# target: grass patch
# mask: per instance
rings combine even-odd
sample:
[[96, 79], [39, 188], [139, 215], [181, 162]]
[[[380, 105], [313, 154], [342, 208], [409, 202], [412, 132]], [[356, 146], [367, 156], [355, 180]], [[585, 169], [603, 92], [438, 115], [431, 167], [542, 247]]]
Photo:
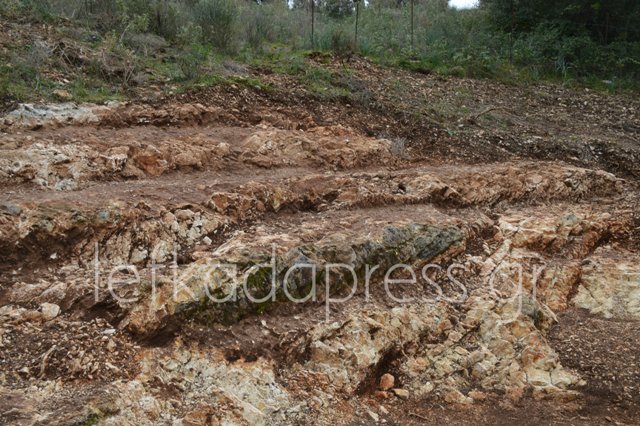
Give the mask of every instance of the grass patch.
[[106, 103], [104, 102], [115, 100], [122, 101], [126, 99], [126, 97], [118, 87], [112, 87], [105, 85], [102, 81], [94, 79], [86, 79], [88, 80], [79, 79], [71, 83], [69, 90], [75, 102]]

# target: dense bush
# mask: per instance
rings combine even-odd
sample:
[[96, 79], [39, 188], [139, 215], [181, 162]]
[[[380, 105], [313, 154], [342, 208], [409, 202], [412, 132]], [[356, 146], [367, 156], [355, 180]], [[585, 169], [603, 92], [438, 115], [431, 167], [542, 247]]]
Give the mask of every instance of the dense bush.
[[617, 41], [640, 41], [640, 2], [635, 0], [480, 0], [481, 7], [487, 11], [493, 25], [502, 31], [520, 34], [535, 31], [543, 24], [551, 24], [564, 37], [585, 36], [600, 44], [606, 44]]
[[29, 16], [36, 19], [42, 20], [46, 20], [50, 18], [54, 12], [51, 6], [51, 0], [2, 0], [0, 3], [0, 15], [12, 18], [20, 16]]
[[205, 45], [215, 54], [238, 54], [251, 59], [283, 47], [291, 51], [313, 48], [344, 55], [356, 51], [380, 61], [426, 72], [433, 71], [465, 76], [483, 77], [512, 75], [533, 78], [592, 79], [638, 81], [640, 70], [640, 3], [629, 0], [602, 1], [592, 0], [482, 0], [480, 9], [461, 11], [449, 8], [447, 0], [415, 0], [413, 44], [410, 32], [409, 0], [372, 0], [360, 7], [358, 43], [354, 38], [355, 20], [353, 0], [316, 0], [315, 31], [312, 44], [310, 0], [295, 0], [290, 8], [284, 0], [258, 1], [232, 0], [1, 0], [0, 13], [5, 16], [28, 16], [32, 19], [49, 20], [61, 16], [74, 20], [97, 32], [146, 56], [164, 48], [165, 43], [182, 49], [175, 63], [187, 77], [197, 74], [197, 68], [190, 65], [200, 60], [197, 46]]
[[177, 61], [180, 69], [184, 77], [189, 80], [195, 79], [201, 76], [201, 68], [208, 58], [208, 52], [200, 46], [194, 45], [185, 54], [178, 57]]
[[202, 30], [203, 41], [208, 42], [221, 51], [229, 52], [233, 49], [233, 45], [236, 40], [236, 23], [238, 15], [238, 7], [236, 1], [232, 0], [200, 0], [195, 6], [193, 14], [196, 22]]

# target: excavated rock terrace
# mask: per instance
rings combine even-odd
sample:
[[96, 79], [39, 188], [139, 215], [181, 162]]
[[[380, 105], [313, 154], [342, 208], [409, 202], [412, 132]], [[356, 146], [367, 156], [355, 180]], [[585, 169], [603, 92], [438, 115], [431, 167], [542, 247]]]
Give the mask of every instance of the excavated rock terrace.
[[638, 249], [638, 188], [634, 179], [594, 167], [582, 167], [561, 161], [514, 157], [498, 162], [433, 161], [428, 152], [404, 149], [393, 137], [369, 136], [347, 125], [307, 123], [302, 130], [267, 122], [238, 124], [223, 107], [191, 103], [169, 103], [162, 107], [119, 104], [100, 107], [23, 107], [2, 120], [0, 182], [3, 192], [0, 208], [0, 422], [8, 424], [379, 424], [572, 423], [634, 423], [640, 417], [640, 361], [637, 349], [640, 315], [640, 255]]

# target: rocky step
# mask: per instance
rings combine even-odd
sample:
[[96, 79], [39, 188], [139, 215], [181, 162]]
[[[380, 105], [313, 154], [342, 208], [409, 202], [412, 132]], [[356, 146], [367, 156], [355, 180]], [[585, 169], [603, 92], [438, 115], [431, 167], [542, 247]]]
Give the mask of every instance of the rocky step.
[[[351, 265], [362, 285], [365, 265], [388, 265], [399, 262], [413, 264], [438, 255], [440, 250], [431, 251], [419, 250], [414, 244], [452, 244], [465, 253], [458, 260], [483, 280], [498, 272], [505, 275], [504, 281], [499, 279], [492, 285], [506, 294], [513, 291], [513, 281], [522, 273], [526, 291], [532, 291], [531, 284], [536, 280], [536, 298], [554, 313], [566, 309], [575, 294], [586, 296], [579, 287], [581, 278], [589, 276], [585, 261], [615, 233], [622, 233], [629, 227], [629, 217], [621, 214], [614, 218], [607, 212], [575, 215], [581, 205], [564, 205], [512, 208], [495, 221], [476, 210], [455, 210], [446, 214], [429, 205], [410, 205], [369, 209], [277, 214], [229, 234], [217, 246], [197, 245], [186, 262], [181, 264], [168, 249], [164, 258], [147, 267], [122, 264], [115, 268], [98, 254], [98, 262], [80, 266], [70, 263], [55, 272], [43, 270], [36, 279], [18, 280], [6, 288], [3, 296], [7, 302], [25, 306], [34, 303], [57, 303], [65, 311], [85, 312], [94, 306], [112, 305], [120, 316], [131, 310], [146, 314], [132, 322], [140, 334], [152, 334], [177, 313], [184, 311], [189, 319], [200, 317], [209, 321], [236, 321], [246, 315], [264, 312], [269, 303], [248, 303], [242, 284], [246, 274], [250, 272], [247, 282], [254, 298], [263, 298], [273, 283], [278, 297], [282, 297], [283, 273], [300, 262], [316, 264], [319, 300], [323, 299], [323, 264], [336, 263]], [[122, 299], [134, 298], [134, 302], [119, 308], [105, 287], [108, 275], [113, 272], [131, 272], [130, 267], [141, 277], [129, 287], [117, 287]], [[310, 275], [295, 271], [289, 278], [290, 292], [297, 299], [307, 295]], [[218, 304], [210, 312], [201, 310], [206, 291], [222, 300], [232, 293], [236, 296], [232, 302]], [[173, 270], [184, 288], [179, 302], [171, 296], [176, 287]], [[334, 290], [339, 292], [344, 288], [339, 277], [350, 279], [348, 271], [343, 270], [335, 277], [338, 282]], [[225, 270], [216, 270], [215, 264], [230, 264], [237, 268], [231, 275]], [[378, 286], [380, 277], [379, 273], [370, 276]], [[100, 284], [100, 297], [95, 299], [96, 283]], [[219, 281], [216, 288], [205, 287], [216, 282], [214, 278]], [[274, 259], [277, 266], [275, 275], [271, 266]], [[155, 288], [154, 298], [146, 297]], [[96, 272], [102, 278], [96, 281]], [[124, 277], [116, 274], [118, 281]]]
[[[263, 313], [276, 303], [298, 303], [322, 301], [344, 292], [347, 287], [353, 292], [367, 288], [372, 280], [377, 286], [385, 271], [397, 264], [412, 265], [417, 262], [427, 262], [442, 256], [446, 259], [463, 248], [464, 233], [458, 228], [411, 223], [406, 225], [372, 226], [364, 236], [347, 232], [330, 235], [314, 243], [290, 246], [277, 235], [272, 238], [260, 239], [258, 245], [247, 244], [246, 238], [233, 239], [208, 255], [190, 264], [180, 271], [175, 279], [164, 279], [150, 293], [140, 296], [121, 324], [137, 334], [147, 335], [154, 334], [173, 318], [222, 323], [236, 322], [247, 315]], [[274, 243], [273, 253], [269, 253], [269, 243]]]
[[141, 125], [145, 126], [152, 125], [157, 126], [204, 125], [222, 120], [226, 122], [233, 122], [221, 107], [207, 107], [197, 103], [185, 104], [179, 103], [168, 105], [146, 105], [115, 102], [110, 102], [105, 105], [98, 105], [89, 103], [79, 104], [67, 102], [54, 104], [21, 104], [14, 110], [0, 117], [0, 128], [3, 132], [14, 133], [19, 133], [26, 130], [57, 129], [69, 126], [81, 126], [91, 128], [95, 126], [124, 127]]
[[193, 180], [174, 185], [163, 180], [159, 186], [152, 182], [132, 187], [131, 192], [120, 192], [120, 186], [92, 188], [38, 200], [19, 194], [2, 204], [0, 220], [1, 231], [0, 246], [9, 255], [7, 265], [18, 265], [26, 259], [46, 259], [54, 255], [79, 257], [85, 263], [92, 259], [96, 244], [106, 258], [115, 263], [147, 264], [153, 256], [161, 263], [176, 245], [178, 251], [184, 251], [203, 241], [211, 241], [230, 227], [258, 220], [271, 212], [368, 208], [378, 206], [431, 204], [443, 208], [505, 207], [514, 204], [551, 202], [561, 200], [583, 200], [598, 197], [616, 197], [624, 189], [624, 182], [607, 173], [553, 164], [534, 170], [524, 162], [472, 167], [460, 174], [447, 168], [417, 168], [393, 172], [326, 175], [317, 174], [251, 181], [234, 187], [227, 176], [220, 181], [215, 177], [200, 176], [203, 186], [193, 188]]
[[392, 143], [387, 140], [360, 136], [348, 129], [339, 126], [313, 129], [306, 132], [264, 128], [210, 128], [206, 127], [172, 128], [93, 129], [87, 128], [67, 128], [56, 131], [17, 134], [4, 137], [0, 147], [0, 184], [13, 185], [22, 183], [47, 189], [67, 191], [80, 189], [95, 181], [116, 181], [142, 179], [175, 172], [187, 172], [195, 170], [231, 170], [239, 174], [251, 174], [250, 169], [271, 169], [302, 167], [309, 169], [351, 170], [379, 164], [380, 160], [389, 166], [402, 163], [401, 158], [392, 151]]
[[[431, 398], [459, 404], [474, 404], [495, 393], [515, 403], [530, 391], [538, 398], [565, 401], [579, 397], [573, 388], [583, 383], [573, 371], [568, 370], [547, 340], [547, 330], [556, 320], [557, 309], [547, 309], [549, 295], [558, 290], [566, 300], [591, 309], [599, 309], [587, 296], [594, 292], [606, 315], [607, 300], [627, 300], [637, 286], [629, 277], [637, 263], [631, 255], [615, 247], [597, 249], [610, 225], [619, 226], [607, 213], [573, 213], [580, 205], [557, 205], [508, 209], [495, 221], [469, 210], [466, 217], [447, 216], [432, 206], [405, 206], [351, 211], [345, 210], [275, 215], [233, 236], [214, 253], [196, 253], [197, 260], [178, 271], [187, 281], [195, 276], [194, 284], [207, 275], [207, 261], [214, 259], [245, 265], [238, 276], [257, 263], [269, 260], [269, 243], [278, 242], [277, 264], [294, 265], [301, 255], [322, 265], [332, 261], [359, 264], [368, 260], [384, 263], [402, 261], [412, 265], [458, 260], [470, 268], [470, 276], [481, 277], [495, 265], [526, 261], [529, 268], [543, 260], [550, 262], [565, 258], [580, 267], [577, 292], [564, 293], [559, 274], [552, 274], [536, 299], [525, 299], [521, 306], [503, 287], [497, 293], [483, 285], [470, 285], [467, 299], [446, 298], [438, 301], [421, 291], [395, 294], [414, 298], [409, 302], [389, 306], [377, 297], [382, 286], [379, 275], [373, 279], [371, 287], [377, 293], [369, 301], [360, 293], [330, 311], [330, 321], [324, 321], [325, 306], [303, 305], [304, 322], [283, 314], [287, 309], [259, 311], [253, 327], [247, 327], [248, 316], [227, 332], [232, 341], [244, 333], [246, 340], [231, 357], [219, 334], [207, 332], [218, 328], [224, 317], [215, 307], [189, 302], [174, 305], [165, 303], [168, 288], [158, 288], [157, 304], [151, 305], [147, 286], [138, 287], [138, 294], [119, 293], [125, 297], [137, 296], [126, 310], [117, 341], [128, 340], [126, 330], [155, 333], [168, 317], [186, 324], [178, 344], [169, 339], [161, 347], [138, 350], [134, 357], [140, 360], [135, 381], [122, 383], [123, 374], [112, 376], [120, 380], [106, 386], [111, 399], [94, 398], [90, 404], [101, 408], [101, 414], [113, 406], [126, 407], [113, 418], [155, 416], [153, 407], [167, 402], [156, 392], [168, 383], [192, 390], [192, 398], [206, 391], [220, 402], [227, 401], [246, 418], [259, 422], [277, 418], [313, 394], [325, 405], [335, 397], [358, 401], [354, 396], [385, 398]], [[381, 375], [391, 372], [395, 377], [395, 390], [378, 388]], [[294, 333], [277, 333], [286, 317], [300, 326]], [[254, 347], [264, 345], [273, 338], [272, 351], [256, 359]], [[144, 409], [125, 402], [134, 396], [154, 404]], [[629, 302], [623, 311], [610, 311], [613, 316], [635, 314], [635, 305]], [[110, 368], [90, 349], [101, 375]], [[210, 340], [203, 340], [193, 330], [204, 327]], [[235, 313], [243, 310], [242, 303], [227, 304]], [[260, 394], [271, 396], [267, 404], [258, 404]], [[50, 358], [51, 366], [63, 360], [58, 353]], [[431, 223], [415, 223], [420, 216], [433, 218]], [[188, 413], [166, 405], [167, 411], [181, 415]], [[149, 309], [154, 314], [140, 319], [140, 310]], [[335, 290], [348, 289], [347, 280]], [[329, 293], [330, 297], [343, 297], [345, 293]], [[343, 228], [329, 237], [331, 228]], [[226, 382], [231, 374], [235, 387]], [[392, 217], [405, 218], [394, 223]], [[373, 212], [374, 220], [366, 221]]]

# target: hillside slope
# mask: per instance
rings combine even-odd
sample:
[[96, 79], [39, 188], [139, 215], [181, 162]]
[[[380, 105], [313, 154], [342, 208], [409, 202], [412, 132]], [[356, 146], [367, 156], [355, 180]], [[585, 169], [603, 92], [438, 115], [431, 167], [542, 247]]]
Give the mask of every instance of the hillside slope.
[[[0, 118], [0, 202], [0, 422], [11, 424], [449, 424], [497, 423], [550, 424], [634, 423], [640, 414], [640, 370], [636, 347], [640, 317], [640, 99], [629, 95], [606, 95], [551, 85], [511, 86], [491, 81], [447, 78], [380, 67], [358, 57], [338, 59], [318, 54], [303, 57], [303, 73], [284, 73], [275, 65], [230, 67], [223, 82], [177, 94], [131, 95], [131, 101], [104, 105], [26, 105]], [[385, 285], [385, 271], [402, 264], [390, 278], [406, 280]], [[236, 265], [223, 271], [216, 264]], [[305, 272], [299, 265], [317, 266]]]

